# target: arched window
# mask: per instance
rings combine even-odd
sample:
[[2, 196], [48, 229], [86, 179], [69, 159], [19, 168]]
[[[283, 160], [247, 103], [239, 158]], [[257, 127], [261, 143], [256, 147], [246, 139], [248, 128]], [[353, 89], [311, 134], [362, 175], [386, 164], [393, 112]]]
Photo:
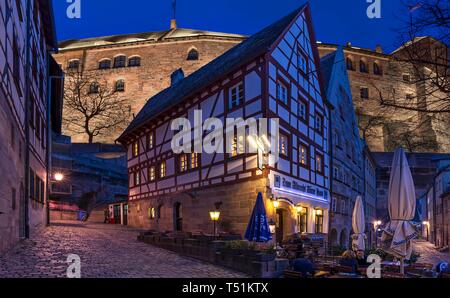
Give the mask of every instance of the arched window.
[[90, 84], [89, 89], [89, 94], [94, 94], [99, 92], [99, 87], [98, 83], [94, 82]]
[[349, 70], [354, 71], [355, 69], [354, 70], [354, 65], [353, 60], [349, 57], [348, 56], [346, 60], [347, 70]]
[[188, 54], [187, 60], [190, 61], [200, 60], [199, 59], [199, 52], [195, 49], [191, 49]]
[[363, 73], [368, 73], [368, 69], [367, 64], [364, 60], [360, 60], [360, 72]]
[[136, 67], [141, 66], [141, 58], [137, 56], [136, 56], [129, 58], [128, 65], [130, 67]]
[[115, 88], [116, 92], [124, 92], [125, 90], [125, 81], [123, 80], [118, 80], [117, 82], [116, 80], [116, 84]]
[[118, 56], [114, 58], [114, 68], [118, 68], [125, 67], [126, 65], [126, 56], [122, 55], [120, 56]]
[[109, 59], [104, 59], [99, 62], [99, 69], [107, 69], [111, 68], [111, 60]]
[[382, 75], [382, 69], [379, 63], [378, 62], [374, 62], [373, 67], [374, 69], [373, 70], [375, 75]]

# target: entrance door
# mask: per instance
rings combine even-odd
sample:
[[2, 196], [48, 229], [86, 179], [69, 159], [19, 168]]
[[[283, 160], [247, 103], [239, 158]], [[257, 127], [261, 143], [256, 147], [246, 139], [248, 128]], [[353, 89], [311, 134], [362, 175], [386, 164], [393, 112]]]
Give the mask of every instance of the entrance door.
[[128, 223], [127, 216], [128, 218], [128, 204], [125, 204], [123, 207], [123, 225], [127, 225]]
[[276, 241], [277, 243], [281, 243], [283, 240], [284, 223], [283, 220], [283, 210], [281, 209], [277, 209], [276, 212]]
[[177, 231], [181, 231], [183, 230], [182, 215], [182, 207], [181, 203], [175, 203], [174, 208], [174, 230]]
[[120, 224], [121, 222], [121, 210], [120, 205], [115, 205], [114, 208], [114, 223], [116, 224]]

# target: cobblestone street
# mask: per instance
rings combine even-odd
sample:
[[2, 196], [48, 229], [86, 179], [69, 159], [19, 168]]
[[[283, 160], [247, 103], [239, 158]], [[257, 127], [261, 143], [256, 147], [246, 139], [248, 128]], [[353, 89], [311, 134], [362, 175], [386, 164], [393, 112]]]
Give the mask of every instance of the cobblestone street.
[[170, 278], [247, 277], [243, 274], [192, 259], [183, 257], [171, 252], [136, 241], [137, 231], [128, 227], [88, 223], [68, 222], [58, 222], [36, 234], [32, 238], [21, 243], [12, 250], [0, 257], [0, 277], [18, 278], [23, 277], [66, 277], [68, 255], [73, 254], [79, 255], [81, 259], [81, 277], [86, 278]]
[[433, 244], [429, 242], [422, 240], [415, 240], [413, 244], [413, 250], [421, 255], [418, 261], [419, 262], [431, 263], [431, 264], [435, 265], [443, 261], [450, 263], [450, 253], [440, 252], [435, 249]]

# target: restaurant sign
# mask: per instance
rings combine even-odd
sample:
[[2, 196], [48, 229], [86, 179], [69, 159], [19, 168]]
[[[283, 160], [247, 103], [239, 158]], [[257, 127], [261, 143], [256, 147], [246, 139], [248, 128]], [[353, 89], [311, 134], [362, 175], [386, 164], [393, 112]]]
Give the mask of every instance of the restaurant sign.
[[283, 190], [293, 192], [297, 192], [301, 195], [305, 195], [316, 198], [322, 200], [328, 200], [328, 192], [320, 188], [315, 186], [309, 185], [307, 183], [292, 179], [292, 180], [282, 176], [278, 175], [274, 175], [274, 187]]

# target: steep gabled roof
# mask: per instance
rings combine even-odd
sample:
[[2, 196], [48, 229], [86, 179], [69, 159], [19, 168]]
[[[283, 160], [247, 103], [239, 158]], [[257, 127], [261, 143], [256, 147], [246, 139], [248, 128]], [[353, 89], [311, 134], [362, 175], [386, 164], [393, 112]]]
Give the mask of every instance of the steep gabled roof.
[[330, 53], [325, 56], [321, 58], [320, 64], [320, 68], [322, 73], [324, 86], [326, 92], [328, 93], [327, 90], [328, 90], [333, 71], [333, 67], [335, 63], [337, 51], [333, 51], [335, 52]]
[[143, 125], [150, 119], [156, 116], [160, 113], [180, 103], [200, 90], [212, 84], [222, 77], [237, 69], [238, 67], [247, 63], [268, 51], [286, 29], [306, 6], [305, 4], [290, 14], [278, 21], [262, 30], [236, 46], [187, 77], [179, 83], [164, 90], [150, 99], [124, 132], [119, 138], [119, 140]]

